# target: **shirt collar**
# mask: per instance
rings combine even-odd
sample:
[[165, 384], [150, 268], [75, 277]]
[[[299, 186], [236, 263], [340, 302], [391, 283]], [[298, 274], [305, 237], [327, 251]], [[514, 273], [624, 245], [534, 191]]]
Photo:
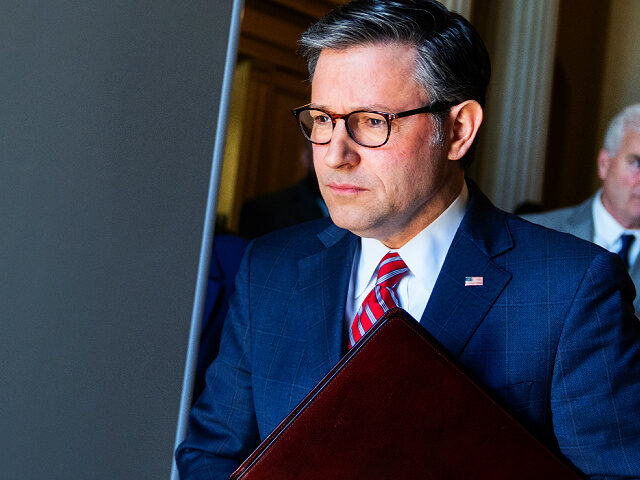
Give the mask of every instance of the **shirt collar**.
[[383, 256], [390, 251], [397, 251], [408, 267], [410, 271], [423, 285], [427, 286], [433, 282], [428, 279], [438, 274], [457, 230], [465, 214], [469, 193], [465, 182], [459, 195], [446, 210], [429, 225], [399, 249], [395, 250], [387, 248], [381, 241], [370, 238], [361, 238], [361, 248], [355, 284], [355, 297], [360, 296], [374, 281], [374, 274], [379, 263]]
[[597, 194], [596, 199], [593, 203], [594, 235], [594, 241], [599, 245], [611, 250], [621, 235], [626, 231], [605, 208], [601, 199], [602, 190], [599, 190]]

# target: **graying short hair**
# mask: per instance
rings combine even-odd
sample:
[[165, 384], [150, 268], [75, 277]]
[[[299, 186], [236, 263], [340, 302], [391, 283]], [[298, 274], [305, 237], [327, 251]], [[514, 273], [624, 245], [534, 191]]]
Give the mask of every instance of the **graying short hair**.
[[609, 124], [606, 133], [604, 141], [603, 149], [607, 151], [610, 156], [615, 156], [620, 147], [626, 130], [629, 129], [640, 133], [640, 104], [635, 104], [629, 106], [624, 109], [613, 118]]
[[[491, 71], [489, 58], [484, 44], [477, 32], [465, 18], [454, 12], [450, 12], [441, 3], [431, 0], [355, 0], [349, 4], [339, 7], [308, 28], [302, 35], [299, 44], [301, 53], [307, 60], [311, 81], [322, 49], [344, 49], [363, 45], [398, 44], [416, 47], [417, 58], [414, 78], [424, 89], [430, 102], [441, 101], [455, 104], [472, 99], [484, 106], [486, 93]], [[442, 142], [442, 122], [447, 113], [436, 117], [436, 141]], [[465, 168], [470, 162], [470, 151], [461, 161]]]

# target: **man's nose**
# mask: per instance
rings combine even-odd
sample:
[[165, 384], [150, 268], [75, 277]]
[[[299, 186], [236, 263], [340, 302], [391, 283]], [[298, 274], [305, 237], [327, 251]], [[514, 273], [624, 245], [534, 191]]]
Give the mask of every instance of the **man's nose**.
[[332, 168], [340, 168], [348, 165], [352, 166], [358, 163], [360, 157], [356, 150], [358, 146], [356, 142], [349, 136], [344, 120], [337, 120], [333, 131], [332, 136], [323, 160], [326, 165]]

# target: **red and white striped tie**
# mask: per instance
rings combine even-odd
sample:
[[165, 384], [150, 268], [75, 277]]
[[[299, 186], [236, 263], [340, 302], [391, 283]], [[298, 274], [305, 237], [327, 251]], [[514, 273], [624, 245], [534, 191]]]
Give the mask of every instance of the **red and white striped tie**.
[[389, 252], [382, 259], [378, 267], [378, 273], [376, 283], [374, 287], [365, 298], [352, 323], [349, 333], [349, 348], [351, 348], [376, 322], [386, 312], [392, 308], [401, 306], [395, 290], [402, 276], [410, 270], [401, 258], [397, 252]]

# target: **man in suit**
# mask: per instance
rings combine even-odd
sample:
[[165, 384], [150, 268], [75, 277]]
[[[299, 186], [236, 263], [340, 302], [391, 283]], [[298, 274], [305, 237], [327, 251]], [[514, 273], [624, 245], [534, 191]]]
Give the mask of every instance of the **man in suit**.
[[[224, 479], [238, 466], [374, 323], [373, 302], [400, 305], [416, 319], [485, 387], [517, 416], [539, 438], [592, 478], [640, 478], [640, 325], [632, 314], [633, 286], [619, 257], [591, 243], [531, 223], [496, 209], [463, 172], [482, 117], [484, 98], [490, 74], [489, 58], [481, 40], [468, 21], [430, 0], [357, 0], [323, 18], [304, 33], [300, 43], [308, 61], [312, 81], [311, 104], [295, 110], [303, 134], [313, 143], [315, 170], [331, 217], [265, 235], [250, 244], [241, 265], [218, 356], [207, 372], [207, 386], [191, 413], [188, 437], [175, 452], [182, 479]], [[366, 462], [366, 446], [354, 450], [353, 456]]]
[[[602, 184], [601, 189], [580, 205], [538, 214], [525, 215], [524, 218], [544, 226], [572, 234], [578, 237], [595, 243], [610, 251], [618, 253], [626, 263], [637, 290], [640, 285], [640, 264], [637, 260], [640, 249], [640, 103], [627, 107], [614, 117], [607, 129], [603, 146], [598, 155], [598, 171]], [[636, 296], [634, 303], [635, 310], [640, 312], [640, 296]]]
[[278, 229], [328, 216], [328, 211], [320, 192], [313, 164], [311, 144], [307, 144], [301, 152], [300, 159], [306, 173], [305, 177], [294, 185], [247, 200], [242, 207], [239, 220], [239, 234], [245, 238], [252, 239]]

